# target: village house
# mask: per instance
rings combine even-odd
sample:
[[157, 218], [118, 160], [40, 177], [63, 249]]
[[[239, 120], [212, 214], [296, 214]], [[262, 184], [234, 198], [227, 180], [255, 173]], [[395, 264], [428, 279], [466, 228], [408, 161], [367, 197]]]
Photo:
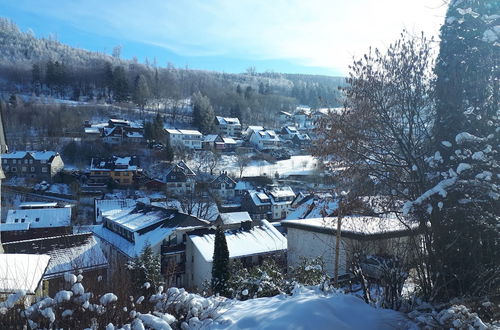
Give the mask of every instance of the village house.
[[106, 277], [108, 265], [107, 260], [93, 235], [89, 233], [84, 233], [80, 234], [75, 234], [41, 238], [4, 243], [3, 246], [6, 253], [19, 254], [32, 254], [32, 253], [50, 256], [50, 260], [43, 276], [43, 293], [52, 296], [60, 290], [64, 288], [65, 283], [64, 274], [68, 272], [75, 273], [81, 271], [84, 278], [83, 283], [87, 288], [86, 281], [95, 282], [98, 276]]
[[224, 141], [222, 137], [220, 135], [212, 134], [208, 134], [210, 135], [205, 135], [203, 138], [202, 145], [202, 149], [207, 150], [211, 150], [222, 151], [225, 147]]
[[300, 133], [295, 135], [294, 135], [291, 140], [292, 140], [293, 144], [297, 146], [298, 147], [305, 147], [310, 145], [311, 143], [311, 139], [309, 135], [305, 133], [304, 134]]
[[166, 189], [167, 194], [176, 195], [190, 193], [194, 192], [195, 186], [195, 179], [196, 175], [192, 169], [184, 162], [180, 161], [179, 163], [172, 165], [165, 175], [165, 179]]
[[280, 111], [279, 114], [279, 123], [287, 125], [293, 123], [293, 116], [291, 113], [284, 111]]
[[281, 145], [281, 141], [277, 134], [272, 130], [263, 130], [259, 131], [254, 131], [250, 138], [250, 142], [256, 149], [260, 151], [272, 149], [277, 149]]
[[248, 212], [253, 220], [257, 221], [258, 220], [267, 219], [271, 217], [271, 200], [269, 196], [265, 192], [261, 191], [253, 190], [248, 190], [242, 195], [241, 205], [241, 209]]
[[299, 132], [298, 129], [294, 126], [284, 126], [280, 131], [280, 135], [283, 139], [290, 140], [296, 135], [300, 133]]
[[290, 206], [294, 198], [295, 198], [295, 194], [291, 188], [287, 186], [283, 187], [279, 187], [271, 187], [265, 191], [270, 198], [271, 204], [271, 220], [278, 220], [286, 218], [286, 217], [290, 211]]
[[[356, 216], [347, 216], [342, 218], [341, 229], [341, 238], [339, 254], [339, 275], [347, 274], [356, 254], [362, 255], [373, 255], [396, 256], [401, 259], [407, 259], [413, 256], [408, 252], [416, 247], [420, 238], [417, 223], [403, 223], [396, 216], [378, 217]], [[321, 257], [325, 263], [327, 274], [334, 275], [334, 267], [337, 227], [337, 217], [322, 217], [299, 220], [285, 220], [280, 222], [287, 230], [288, 249], [287, 253], [288, 267], [293, 268], [301, 262], [301, 258], [312, 258]]]
[[89, 179], [87, 184], [98, 184], [106, 186], [110, 182], [125, 186], [128, 186], [134, 184], [134, 178], [142, 171], [138, 166], [136, 156], [128, 157], [118, 157], [114, 156], [108, 159], [94, 158], [92, 159], [91, 163]]
[[2, 154], [2, 166], [5, 172], [8, 177], [15, 176], [37, 179], [38, 180], [52, 181], [57, 174], [62, 171], [64, 167], [64, 163], [59, 153], [52, 151], [18, 151], [13, 153]]
[[223, 200], [229, 200], [234, 199], [235, 195], [235, 190], [236, 182], [232, 178], [228, 176], [226, 171], [224, 171], [216, 178], [210, 182], [209, 187], [210, 192], [211, 192], [218, 197]]
[[[275, 227], [265, 220], [258, 226], [242, 228], [225, 232], [225, 233], [230, 260], [239, 259], [245, 267], [261, 263], [265, 257], [274, 256], [284, 256], [287, 246], [287, 240]], [[210, 282], [211, 277], [214, 249], [215, 231], [200, 230], [189, 233], [186, 245], [186, 266], [187, 288], [202, 288], [203, 283], [206, 281]]]
[[258, 126], [252, 125], [247, 127], [243, 134], [245, 139], [245, 140], [249, 140], [251, 136], [252, 136], [254, 132], [256, 132], [264, 130], [264, 127], [262, 126]]
[[189, 149], [202, 149], [203, 135], [199, 131], [195, 130], [189, 130], [170, 128], [172, 129], [165, 129], [166, 133], [167, 133], [167, 137], [172, 147], [183, 147]]
[[238, 118], [234, 118], [217, 116], [216, 117], [215, 123], [219, 134], [223, 136], [234, 137], [242, 136], [241, 135], [242, 131], [242, 127]]
[[58, 205], [58, 203], [30, 202], [32, 203], [22, 203], [18, 209], [8, 211], [5, 223], [0, 224], [0, 233], [2, 242], [6, 242], [44, 237], [58, 236], [71, 233], [72, 229], [71, 221], [72, 211], [70, 205]]
[[183, 286], [185, 282], [185, 266], [186, 256], [185, 252], [186, 232], [207, 226], [209, 222], [180, 212], [176, 209], [170, 209], [138, 202], [134, 206], [110, 210], [102, 212], [102, 224], [93, 227], [92, 231], [101, 241], [103, 249], [110, 263], [112, 271], [117, 271], [129, 260], [140, 255], [146, 246], [150, 246], [154, 253], [161, 255], [162, 259], [162, 273], [168, 278], [172, 285]]

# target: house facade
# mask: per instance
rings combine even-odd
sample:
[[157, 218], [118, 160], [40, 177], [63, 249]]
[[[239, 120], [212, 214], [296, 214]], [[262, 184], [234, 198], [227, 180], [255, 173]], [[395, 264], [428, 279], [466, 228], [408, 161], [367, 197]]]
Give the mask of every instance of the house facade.
[[232, 178], [228, 176], [226, 171], [224, 171], [208, 185], [211, 192], [223, 200], [229, 200], [235, 198], [235, 190], [236, 182]]
[[267, 194], [263, 191], [253, 190], [248, 190], [243, 193], [241, 201], [241, 209], [248, 212], [253, 220], [258, 221], [256, 220], [269, 219], [271, 216], [271, 200]]
[[280, 147], [281, 141], [277, 134], [272, 130], [262, 130], [260, 131], [254, 131], [249, 140], [252, 145], [258, 150], [263, 150], [276, 149]]
[[[347, 274], [356, 254], [363, 255], [375, 255], [396, 256], [402, 259], [412, 258], [412, 252], [420, 238], [417, 226], [413, 223], [404, 224], [395, 217], [379, 217], [349, 216], [342, 218], [339, 248], [339, 275]], [[286, 220], [280, 222], [287, 230], [288, 249], [287, 254], [288, 267], [295, 267], [301, 262], [301, 258], [310, 258], [321, 257], [325, 263], [327, 274], [334, 275], [336, 239], [337, 233], [337, 217], [326, 217], [297, 220]]]
[[188, 193], [193, 193], [195, 188], [195, 179], [196, 175], [193, 170], [190, 169], [185, 162], [181, 161], [178, 163], [172, 165], [165, 175], [165, 180], [164, 178], [167, 193], [175, 196]]
[[172, 147], [183, 147], [189, 149], [202, 149], [203, 136], [202, 133], [196, 130], [190, 130], [178, 129], [172, 128], [174, 129], [166, 129], [167, 137]]
[[52, 181], [57, 174], [62, 171], [64, 167], [64, 163], [59, 153], [52, 151], [20, 151], [4, 154], [3, 153], [1, 159], [3, 168], [7, 176], [18, 176], [48, 181]]
[[236, 118], [216, 116], [215, 123], [219, 134], [223, 136], [236, 137], [241, 136], [242, 132], [242, 127], [240, 122], [238, 118]]
[[106, 159], [98, 158], [93, 158], [91, 162], [89, 181], [92, 184], [99, 184], [106, 185], [109, 181], [114, 182], [120, 185], [127, 186], [134, 184], [135, 176], [139, 174], [142, 170], [138, 166], [136, 157], [118, 157], [114, 156]]

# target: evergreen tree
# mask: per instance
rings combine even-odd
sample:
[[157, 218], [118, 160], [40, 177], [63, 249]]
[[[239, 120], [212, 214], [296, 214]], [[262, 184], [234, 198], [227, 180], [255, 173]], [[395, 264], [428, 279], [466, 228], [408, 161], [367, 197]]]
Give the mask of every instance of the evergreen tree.
[[201, 133], [205, 134], [209, 134], [215, 130], [215, 113], [211, 105], [208, 97], [203, 96], [199, 91], [192, 96], [193, 120], [193, 125], [199, 129]]
[[434, 130], [436, 154], [428, 160], [433, 170], [428, 175], [434, 179], [435, 187], [429, 191], [433, 195], [424, 202], [422, 197], [418, 204], [431, 212], [431, 224], [434, 235], [434, 249], [430, 256], [434, 276], [435, 296], [443, 300], [462, 295], [477, 295], [491, 293], [500, 287], [500, 231], [498, 225], [499, 176], [491, 171], [498, 168], [499, 122], [498, 111], [500, 102], [499, 95], [499, 57], [498, 36], [494, 30], [499, 24], [500, 1], [455, 0], [450, 3], [445, 22], [441, 30], [441, 45], [436, 67], [436, 119]]
[[230, 277], [229, 266], [229, 253], [225, 236], [223, 229], [219, 226], [216, 231], [215, 235], [214, 246], [214, 250], [212, 270], [212, 280], [211, 285], [213, 293], [219, 293], [220, 295], [227, 296], [228, 292], [228, 282]]
[[112, 76], [113, 78], [113, 87], [114, 99], [117, 101], [126, 101], [128, 97], [128, 84], [124, 68], [120, 66], [118, 66], [114, 68]]
[[[153, 292], [162, 283], [161, 266], [160, 257], [154, 253], [150, 245], [148, 243], [144, 248], [140, 255], [136, 257], [127, 264], [128, 268], [132, 273], [132, 277], [136, 289], [143, 288], [144, 293], [148, 292], [149, 287]], [[144, 285], [147, 281], [150, 285], [150, 287]]]
[[146, 105], [147, 101], [150, 96], [150, 91], [147, 80], [146, 79], [143, 74], [138, 74], [140, 75], [137, 75], [134, 81], [134, 86], [133, 99], [135, 103], [139, 106], [141, 110], [143, 110], [145, 105]]

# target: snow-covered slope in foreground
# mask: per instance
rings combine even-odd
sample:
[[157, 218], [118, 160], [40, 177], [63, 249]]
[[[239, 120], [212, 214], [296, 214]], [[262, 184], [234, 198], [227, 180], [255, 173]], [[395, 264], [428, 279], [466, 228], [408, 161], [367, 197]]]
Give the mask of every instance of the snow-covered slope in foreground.
[[292, 296], [281, 295], [270, 298], [259, 298], [236, 302], [221, 313], [218, 323], [212, 325], [210, 329], [271, 329], [275, 330], [282, 329], [297, 330], [316, 329], [354, 330], [397, 329], [413, 329], [417, 327], [407, 319], [404, 314], [392, 310], [382, 309], [377, 309], [368, 305], [358, 297], [344, 294], [322, 294], [310, 289], [302, 288]]

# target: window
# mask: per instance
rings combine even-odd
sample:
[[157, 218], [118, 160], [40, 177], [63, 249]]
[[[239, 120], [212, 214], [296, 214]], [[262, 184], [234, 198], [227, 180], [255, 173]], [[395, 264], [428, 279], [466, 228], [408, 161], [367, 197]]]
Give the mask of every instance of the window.
[[12, 167], [11, 170], [13, 172], [17, 172], [17, 168], [16, 167]]
[[40, 220], [40, 218], [38, 217], [34, 220], [37, 222], [41, 221]]
[[31, 167], [31, 172], [35, 172], [35, 167]]
[[29, 164], [33, 164], [33, 159], [30, 159], [29, 162]]
[[24, 223], [25, 221], [24, 217], [22, 220], [21, 218], [21, 223]]
[[24, 159], [24, 164], [28, 164], [28, 159]]
[[45, 166], [44, 165], [41, 169], [43, 173], [47, 173], [48, 172], [48, 168]]
[[42, 164], [46, 164], [47, 161], [45, 160], [41, 160], [40, 163]]
[[16, 223], [20, 222], [18, 221], [20, 220], [16, 218], [14, 221]]
[[14, 164], [16, 164], [16, 159], [13, 159], [12, 162]]
[[27, 167], [26, 166], [22, 166], [22, 172], [26, 172], [27, 171]]
[[8, 160], [7, 162], [7, 159], [3, 159], [3, 164], [7, 164]]

